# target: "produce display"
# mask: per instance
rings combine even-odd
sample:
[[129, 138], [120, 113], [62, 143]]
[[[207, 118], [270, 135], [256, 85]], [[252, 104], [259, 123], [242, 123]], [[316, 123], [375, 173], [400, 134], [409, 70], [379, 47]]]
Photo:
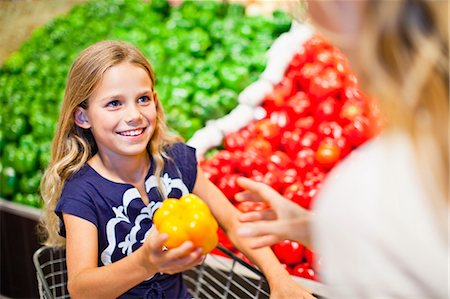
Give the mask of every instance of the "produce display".
[[191, 240], [195, 247], [199, 247], [203, 249], [203, 254], [206, 254], [216, 247], [218, 240], [217, 229], [218, 231], [218, 225], [214, 217], [212, 216], [208, 207], [199, 197], [193, 194], [189, 194], [181, 197], [179, 200], [170, 198], [163, 201], [162, 205], [155, 213], [153, 220], [154, 224], [160, 233], [164, 233], [168, 235], [168, 240], [163, 244], [168, 248], [174, 248], [179, 246], [186, 241]]
[[226, 114], [237, 105], [237, 97], [243, 88], [258, 78], [266, 63], [265, 53], [275, 38], [290, 28], [291, 20], [283, 11], [277, 11], [269, 18], [257, 16], [246, 16], [244, 7], [238, 4], [214, 1], [184, 1], [180, 6], [172, 7], [164, 0], [143, 1], [103, 0], [75, 6], [67, 15], [57, 18], [45, 26], [34, 31], [32, 37], [21, 46], [20, 50], [11, 55], [0, 68], [0, 98], [2, 102], [0, 113], [0, 197], [36, 207], [42, 205], [38, 190], [42, 173], [49, 161], [51, 140], [54, 133], [59, 109], [63, 96], [65, 81], [70, 65], [78, 53], [92, 43], [104, 39], [118, 39], [131, 42], [139, 47], [150, 60], [156, 72], [156, 89], [165, 109], [169, 126], [187, 140], [210, 119], [218, 118]]
[[[279, 9], [269, 17], [245, 15], [245, 6], [225, 1], [183, 1], [172, 7], [166, 0], [139, 1], [105, 0], [76, 5], [67, 15], [55, 19], [44, 27], [37, 29], [29, 40], [0, 67], [0, 98], [3, 104], [0, 113], [0, 197], [40, 208], [39, 186], [43, 171], [49, 162], [51, 141], [54, 133], [67, 74], [71, 63], [79, 52], [94, 42], [105, 39], [120, 39], [137, 45], [149, 59], [156, 72], [156, 89], [164, 107], [169, 127], [197, 147], [200, 164], [207, 176], [241, 212], [245, 212], [270, 208], [262, 203], [234, 201], [234, 195], [241, 190], [235, 181], [238, 177], [245, 176], [268, 184], [290, 200], [307, 209], [311, 206], [328, 172], [345, 157], [376, 134], [382, 126], [378, 106], [362, 92], [348, 62], [341, 52], [319, 35], [313, 35], [306, 41], [292, 33], [290, 37], [299, 38], [292, 59], [283, 43], [288, 39], [284, 35], [291, 28], [291, 18]], [[218, 227], [207, 206], [195, 195], [190, 194], [178, 200], [167, 199], [156, 212], [153, 220], [158, 230], [169, 235], [165, 247], [174, 248], [189, 239], [205, 252], [222, 253], [213, 249], [218, 242], [248, 261], [232, 244]], [[320, 261], [313, 252], [297, 242], [285, 240], [273, 246], [272, 250], [292, 275], [318, 281], [316, 271]], [[244, 91], [253, 84], [253, 88], [262, 92], [254, 98]], [[278, 50], [268, 49], [278, 41]], [[273, 66], [284, 69], [281, 74]]]
[[[290, 200], [305, 208], [309, 209], [327, 173], [342, 159], [377, 133], [381, 127], [381, 118], [376, 104], [362, 92], [355, 77], [342, 53], [317, 34], [303, 44], [298, 46], [298, 52], [293, 57], [282, 79], [265, 98], [262, 104], [263, 111], [262, 116], [239, 130], [225, 136], [223, 147], [212, 152], [201, 163], [202, 168], [211, 181], [216, 184], [236, 207], [244, 212], [269, 208], [264, 204], [251, 202], [236, 203], [233, 195], [242, 190], [236, 183], [237, 177], [244, 176], [266, 183]], [[276, 255], [292, 274], [310, 279], [316, 279], [314, 253], [297, 242], [287, 240], [273, 246]], [[223, 232], [219, 232], [219, 242], [230, 249], [236, 251]]]

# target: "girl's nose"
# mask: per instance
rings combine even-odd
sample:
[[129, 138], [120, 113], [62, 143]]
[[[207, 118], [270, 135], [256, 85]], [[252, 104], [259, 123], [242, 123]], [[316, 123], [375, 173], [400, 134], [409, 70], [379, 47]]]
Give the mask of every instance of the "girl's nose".
[[142, 115], [140, 109], [141, 108], [137, 105], [129, 105], [126, 110], [125, 121], [128, 123], [130, 123], [141, 120]]

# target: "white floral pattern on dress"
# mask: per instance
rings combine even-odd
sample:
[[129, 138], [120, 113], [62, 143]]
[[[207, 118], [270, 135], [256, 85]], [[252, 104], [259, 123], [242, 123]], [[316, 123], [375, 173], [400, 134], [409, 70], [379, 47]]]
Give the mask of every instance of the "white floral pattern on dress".
[[[137, 239], [138, 232], [141, 230], [141, 222], [145, 219], [152, 219], [154, 212], [161, 206], [162, 202], [158, 201], [150, 201], [148, 205], [141, 209], [140, 213], [136, 216], [134, 220], [132, 219], [134, 215], [129, 215], [128, 207], [133, 200], [141, 200], [140, 194], [136, 188], [132, 187], [124, 192], [122, 199], [122, 205], [113, 208], [115, 217], [111, 218], [106, 225], [106, 233], [108, 245], [105, 250], [101, 253], [101, 260], [104, 265], [107, 265], [112, 263], [111, 257], [116, 250], [119, 250], [122, 254], [127, 255], [131, 254], [133, 251], [132, 249], [134, 244], [138, 243], [143, 243], [149, 232], [147, 231], [141, 241]], [[170, 178], [166, 172], [161, 178], [163, 191], [166, 198], [174, 188], [180, 190], [182, 195], [185, 195], [189, 193], [188, 188], [180, 178]], [[134, 223], [129, 232], [125, 232], [124, 240], [117, 240], [118, 237], [115, 230], [116, 225], [122, 222]], [[157, 188], [157, 182], [156, 177], [153, 175], [146, 180], [145, 185], [147, 194], [153, 188]]]

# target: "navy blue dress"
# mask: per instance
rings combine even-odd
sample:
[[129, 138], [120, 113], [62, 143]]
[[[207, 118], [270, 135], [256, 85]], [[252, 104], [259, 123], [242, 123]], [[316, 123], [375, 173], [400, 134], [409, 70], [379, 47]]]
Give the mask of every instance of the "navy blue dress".
[[[130, 254], [142, 245], [153, 223], [152, 219], [154, 212], [162, 205], [162, 198], [157, 190], [157, 183], [154, 175], [153, 162], [151, 166], [145, 180], [145, 186], [149, 200], [149, 204], [145, 205], [140, 196], [138, 190], [131, 185], [113, 182], [103, 177], [90, 166], [86, 164], [66, 182], [55, 211], [61, 220], [60, 235], [64, 237], [66, 236], [62, 213], [70, 214], [84, 219], [96, 225], [98, 232], [99, 257], [98, 266], [108, 265]], [[177, 143], [166, 149], [172, 161], [166, 159], [164, 170], [161, 178], [166, 196], [172, 198], [179, 198], [184, 195], [192, 192], [197, 175], [197, 162], [195, 154], [195, 149], [182, 143]], [[156, 274], [123, 294], [120, 298], [191, 298], [182, 280], [181, 273], [173, 275]]]

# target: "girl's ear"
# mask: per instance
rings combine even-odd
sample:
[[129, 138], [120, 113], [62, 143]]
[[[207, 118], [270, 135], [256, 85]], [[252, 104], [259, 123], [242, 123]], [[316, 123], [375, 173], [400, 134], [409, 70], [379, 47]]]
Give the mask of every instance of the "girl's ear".
[[152, 91], [152, 96], [155, 102], [155, 105], [158, 105], [159, 99], [158, 100], [158, 95], [156, 91]]
[[84, 129], [89, 129], [91, 126], [88, 120], [85, 109], [81, 107], [77, 107], [74, 113], [74, 116], [75, 124], [80, 127]]

